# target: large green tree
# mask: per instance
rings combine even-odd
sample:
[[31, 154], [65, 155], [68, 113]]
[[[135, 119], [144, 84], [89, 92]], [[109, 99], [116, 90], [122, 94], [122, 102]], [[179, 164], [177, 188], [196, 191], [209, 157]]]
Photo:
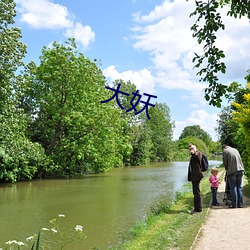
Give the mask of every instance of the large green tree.
[[15, 182], [20, 179], [31, 179], [35, 174], [39, 166], [45, 163], [44, 153], [42, 147], [38, 144], [31, 143], [27, 138], [26, 133], [27, 124], [26, 121], [26, 117], [20, 105], [19, 101], [23, 96], [25, 87], [21, 70], [24, 65], [22, 60], [26, 53], [26, 45], [21, 42], [20, 40], [22, 36], [20, 29], [14, 26], [14, 18], [16, 14], [15, 8], [16, 6], [14, 1], [10, 0], [2, 0], [0, 3], [0, 148], [1, 152], [0, 161], [0, 179], [2, 180]]
[[45, 149], [46, 155], [52, 159], [57, 166], [55, 169], [45, 169], [55, 174], [71, 175], [88, 171], [105, 171], [118, 165], [122, 165], [122, 156], [120, 153], [120, 147], [126, 148], [127, 146], [122, 139], [120, 133], [121, 127], [120, 111], [111, 103], [101, 103], [101, 101], [109, 99], [110, 93], [105, 87], [105, 79], [101, 71], [96, 64], [82, 54], [78, 52], [74, 39], [70, 39], [64, 44], [59, 44], [55, 42], [51, 48], [44, 47], [40, 59], [40, 63], [37, 67], [34, 63], [29, 64], [30, 76], [27, 80], [29, 87], [28, 97], [24, 101], [24, 106], [32, 107], [30, 114], [30, 127], [29, 134], [32, 141], [41, 143]]
[[216, 42], [218, 31], [226, 29], [223, 22], [219, 8], [227, 5], [231, 7], [227, 14], [236, 18], [240, 18], [247, 15], [250, 20], [250, 7], [249, 0], [220, 0], [222, 1], [214, 0], [200, 0], [195, 2], [196, 4], [196, 10], [189, 16], [197, 16], [196, 22], [192, 25], [191, 30], [193, 31], [193, 35], [197, 40], [199, 44], [203, 44], [203, 54], [199, 54], [195, 53], [193, 60], [195, 63], [195, 67], [199, 69], [198, 75], [200, 76], [200, 80], [208, 83], [210, 85], [205, 90], [205, 99], [212, 105], [220, 107], [222, 101], [221, 97], [227, 93], [227, 91], [231, 91], [230, 87], [219, 82], [218, 74], [226, 72], [226, 65], [224, 61], [225, 55], [222, 49], [217, 47]]

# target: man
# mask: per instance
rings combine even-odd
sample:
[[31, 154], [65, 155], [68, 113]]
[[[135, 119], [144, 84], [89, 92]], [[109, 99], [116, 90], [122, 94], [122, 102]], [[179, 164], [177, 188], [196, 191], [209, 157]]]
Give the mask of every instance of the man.
[[244, 172], [244, 165], [243, 165], [241, 157], [237, 149], [234, 148], [227, 145], [223, 145], [222, 147], [223, 153], [223, 164], [227, 173], [227, 177], [229, 182], [232, 201], [230, 208], [242, 208], [243, 206], [242, 184], [242, 179]]
[[190, 181], [192, 182], [192, 186], [194, 198], [194, 208], [191, 212], [191, 214], [192, 214], [203, 211], [202, 210], [202, 206], [200, 190], [200, 182], [203, 177], [202, 171], [201, 170], [201, 166], [202, 152], [198, 151], [195, 144], [189, 144], [189, 148], [191, 155], [190, 161], [188, 169], [188, 181]]

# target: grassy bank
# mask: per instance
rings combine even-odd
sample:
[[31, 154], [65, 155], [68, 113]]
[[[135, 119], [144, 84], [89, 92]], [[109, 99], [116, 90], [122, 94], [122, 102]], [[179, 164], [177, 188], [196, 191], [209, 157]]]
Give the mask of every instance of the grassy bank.
[[[211, 197], [210, 184], [206, 176], [201, 182], [201, 188], [203, 207], [203, 212], [193, 215], [189, 213], [193, 208], [193, 195], [191, 189], [191, 183], [189, 183], [184, 187], [184, 191], [176, 194], [175, 200], [171, 204], [167, 206], [162, 203], [152, 208], [150, 214], [145, 222], [138, 223], [130, 232], [129, 236], [125, 237], [124, 242], [122, 242], [117, 246], [110, 249], [116, 250], [136, 250], [140, 249], [145, 250], [157, 249], [161, 250], [168, 249], [190, 249], [200, 228], [204, 222], [208, 213]], [[223, 170], [220, 170], [220, 178], [223, 178]]]

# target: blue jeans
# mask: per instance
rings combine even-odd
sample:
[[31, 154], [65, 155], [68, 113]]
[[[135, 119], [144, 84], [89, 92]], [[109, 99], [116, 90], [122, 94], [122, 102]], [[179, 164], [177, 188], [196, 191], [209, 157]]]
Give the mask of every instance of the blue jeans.
[[232, 199], [232, 207], [236, 208], [239, 207], [243, 207], [243, 203], [242, 186], [242, 179], [244, 172], [245, 171], [238, 171], [234, 173], [228, 176], [228, 177], [230, 188], [231, 195]]
[[211, 187], [212, 195], [212, 205], [214, 206], [218, 204], [217, 197], [217, 189], [219, 188], [215, 187]]

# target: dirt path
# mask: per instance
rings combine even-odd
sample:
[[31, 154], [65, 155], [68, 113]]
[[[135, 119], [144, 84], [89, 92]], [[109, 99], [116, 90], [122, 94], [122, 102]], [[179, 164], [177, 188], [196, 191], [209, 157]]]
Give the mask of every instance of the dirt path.
[[244, 206], [243, 208], [231, 209], [223, 201], [225, 193], [225, 182], [223, 181], [220, 185], [218, 189], [218, 194], [217, 198], [220, 205], [219, 207], [211, 207], [208, 212], [208, 216], [207, 220], [202, 227], [191, 249], [196, 250], [217, 250], [221, 249], [240, 250], [250, 250], [250, 238], [249, 234], [250, 230], [250, 199], [244, 196], [244, 201], [243, 199]]

